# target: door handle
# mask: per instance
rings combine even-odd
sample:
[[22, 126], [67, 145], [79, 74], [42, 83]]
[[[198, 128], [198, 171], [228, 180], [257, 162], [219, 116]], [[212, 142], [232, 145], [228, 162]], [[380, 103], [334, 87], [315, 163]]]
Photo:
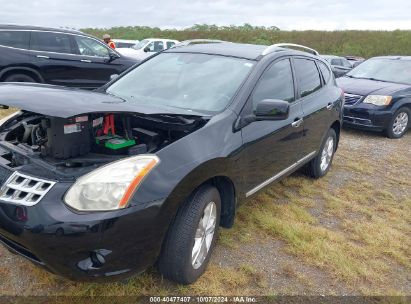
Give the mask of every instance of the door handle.
[[300, 127], [303, 122], [303, 120], [301, 117], [300, 119], [296, 119], [291, 125], [292, 127], [296, 128]]
[[48, 56], [42, 55], [36, 55], [37, 58], [50, 59]]
[[334, 104], [333, 103], [329, 103], [326, 108], [328, 109], [326, 110], [331, 110], [333, 108]]
[[82, 58], [81, 62], [89, 63], [93, 62], [91, 60], [83, 59]]

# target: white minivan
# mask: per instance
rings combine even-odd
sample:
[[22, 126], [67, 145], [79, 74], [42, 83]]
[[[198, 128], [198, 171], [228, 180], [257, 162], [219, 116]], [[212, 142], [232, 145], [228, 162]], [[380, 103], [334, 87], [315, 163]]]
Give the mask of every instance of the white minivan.
[[141, 41], [130, 48], [117, 49], [118, 52], [123, 55], [134, 58], [138, 60], [142, 60], [156, 53], [164, 50], [170, 48], [180, 42], [176, 40], [165, 39], [159, 38], [148, 38]]

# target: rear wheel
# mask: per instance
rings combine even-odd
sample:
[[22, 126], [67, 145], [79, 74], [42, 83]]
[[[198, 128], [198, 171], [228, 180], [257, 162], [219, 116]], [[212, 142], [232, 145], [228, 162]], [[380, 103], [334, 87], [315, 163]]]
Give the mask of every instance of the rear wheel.
[[315, 178], [319, 178], [327, 174], [331, 166], [334, 155], [336, 148], [337, 138], [336, 133], [334, 129], [330, 129], [327, 134], [322, 144], [319, 152], [316, 157], [309, 162], [306, 167], [306, 173], [311, 177]]
[[388, 126], [386, 130], [386, 133], [387, 137], [395, 139], [400, 138], [405, 134], [410, 124], [410, 121], [411, 113], [409, 109], [404, 107], [396, 111]]
[[36, 82], [36, 80], [30, 76], [25, 74], [23, 74], [17, 73], [19, 74], [14, 74], [10, 75], [5, 78], [5, 82]]
[[189, 284], [195, 282], [204, 272], [208, 263], [215, 244], [220, 220], [221, 202], [220, 196], [218, 191], [215, 187], [209, 186], [204, 186], [197, 191], [185, 204], [178, 212], [165, 241], [158, 265], [160, 271], [166, 278], [182, 284]]

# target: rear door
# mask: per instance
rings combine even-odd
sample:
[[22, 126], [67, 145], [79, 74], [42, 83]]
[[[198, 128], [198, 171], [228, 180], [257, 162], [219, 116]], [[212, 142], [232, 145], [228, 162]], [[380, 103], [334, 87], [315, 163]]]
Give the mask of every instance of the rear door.
[[46, 83], [57, 85], [74, 86], [79, 84], [75, 78], [75, 73], [78, 68], [78, 57], [74, 53], [74, 49], [71, 40], [70, 35], [63, 33], [44, 31], [31, 31], [30, 48], [30, 55], [32, 59], [32, 63], [38, 68]]
[[0, 79], [3, 73], [7, 72], [7, 68], [15, 66], [20, 66], [27, 67], [31, 61], [32, 58], [30, 57], [28, 49], [29, 49], [30, 33], [29, 31], [19, 31], [1, 30], [0, 28], [0, 49], [1, 53], [0, 64]]
[[265, 70], [251, 95], [246, 107], [248, 107], [248, 116], [255, 108], [257, 103], [265, 99], [278, 99], [290, 102], [290, 113], [288, 119], [280, 121], [256, 121], [242, 128], [242, 133], [246, 156], [244, 159], [246, 171], [245, 177], [245, 183], [248, 189], [247, 196], [251, 195], [267, 184], [287, 173], [287, 170], [301, 158], [302, 152], [301, 148], [303, 132], [302, 115], [302, 110], [301, 103], [295, 100], [295, 84], [290, 59], [286, 58], [275, 62]]
[[112, 74], [119, 74], [124, 70], [124, 66], [121, 60], [117, 59], [110, 59], [110, 52], [114, 52], [104, 44], [101, 42], [89, 37], [77, 35], [72, 35], [73, 42], [75, 49], [75, 53], [77, 54], [78, 68], [75, 73], [76, 81], [80, 83], [83, 88], [96, 88], [101, 86], [108, 82]]
[[[331, 111], [333, 104], [333, 99], [335, 94], [334, 90], [334, 86], [325, 86], [325, 81], [331, 81], [331, 74], [327, 74], [328, 80], [322, 79], [320, 72], [317, 65], [317, 61], [307, 58], [294, 58], [293, 63], [297, 81], [297, 86], [298, 90], [297, 95], [302, 106], [304, 123], [304, 136], [301, 148], [305, 155], [318, 151], [320, 145], [323, 137], [331, 124], [330, 120], [332, 116]], [[318, 61], [318, 65], [324, 65], [323, 68], [330, 73], [328, 68], [322, 63]]]

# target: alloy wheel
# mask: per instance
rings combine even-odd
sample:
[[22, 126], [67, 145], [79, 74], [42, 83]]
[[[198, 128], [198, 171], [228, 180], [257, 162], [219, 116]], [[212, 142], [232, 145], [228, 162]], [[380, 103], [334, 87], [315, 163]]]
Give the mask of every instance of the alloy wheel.
[[334, 138], [330, 136], [327, 140], [323, 148], [321, 156], [321, 162], [320, 167], [323, 172], [327, 170], [331, 162], [332, 157], [334, 152]]
[[217, 205], [213, 202], [209, 202], [205, 208], [202, 217], [199, 222], [194, 239], [194, 243], [192, 251], [192, 265], [194, 269], [200, 268], [207, 256], [210, 250], [214, 236], [215, 231], [216, 227]]
[[409, 117], [407, 113], [405, 112], [400, 112], [396, 117], [394, 121], [392, 129], [394, 134], [398, 136], [402, 134], [406, 129], [408, 125], [409, 119]]

